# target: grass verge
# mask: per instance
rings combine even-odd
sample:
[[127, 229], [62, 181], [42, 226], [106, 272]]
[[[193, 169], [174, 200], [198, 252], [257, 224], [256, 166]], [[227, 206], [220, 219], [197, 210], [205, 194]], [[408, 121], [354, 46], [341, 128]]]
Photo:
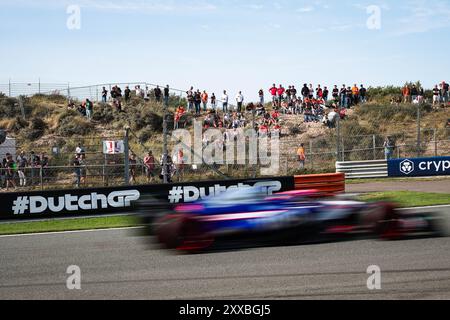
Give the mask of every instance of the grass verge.
[[[138, 226], [139, 222], [135, 216], [113, 216], [111, 217], [84, 218], [57, 220], [51, 220], [27, 222], [22, 222], [0, 223], [0, 235], [26, 234], [48, 232], [69, 231], [88, 230], [118, 228]], [[382, 192], [370, 193], [359, 196], [360, 200], [372, 202], [377, 201], [390, 201], [398, 203], [402, 207], [414, 207], [438, 205], [445, 205], [450, 204], [450, 194], [445, 194], [427, 193], [403, 191], [397, 191], [393, 192]]]
[[389, 192], [383, 192], [369, 193], [362, 195], [359, 197], [361, 200], [373, 202], [374, 201], [391, 201], [396, 203], [402, 207], [418, 207], [425, 206], [442, 205], [446, 205], [450, 204], [450, 194], [428, 193], [405, 191], [391, 191]]
[[86, 230], [105, 229], [114, 228], [133, 227], [138, 225], [138, 222], [136, 218], [132, 216], [115, 216], [110, 217], [84, 218], [57, 220], [51, 220], [27, 222], [22, 222], [0, 223], [0, 235], [24, 234], [48, 232], [71, 231]]

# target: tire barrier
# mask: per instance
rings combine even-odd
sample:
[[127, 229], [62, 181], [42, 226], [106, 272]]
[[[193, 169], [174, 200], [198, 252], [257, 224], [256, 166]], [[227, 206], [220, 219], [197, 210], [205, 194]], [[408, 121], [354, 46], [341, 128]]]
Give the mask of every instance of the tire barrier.
[[345, 182], [346, 178], [344, 173], [337, 173], [333, 174], [322, 174], [294, 176], [296, 190], [317, 190], [323, 192], [334, 194], [343, 193], [345, 192]]

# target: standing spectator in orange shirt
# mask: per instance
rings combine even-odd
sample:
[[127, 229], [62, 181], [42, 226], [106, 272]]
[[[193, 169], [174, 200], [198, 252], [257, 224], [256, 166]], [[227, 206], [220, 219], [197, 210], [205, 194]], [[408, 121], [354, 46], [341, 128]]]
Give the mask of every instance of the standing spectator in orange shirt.
[[355, 83], [354, 86], [352, 88], [352, 96], [353, 104], [356, 105], [358, 104], [359, 100], [359, 89], [357, 85]]
[[298, 160], [300, 164], [300, 169], [304, 169], [305, 167], [306, 156], [305, 151], [305, 150], [303, 142], [298, 149], [297, 152]]
[[208, 96], [208, 95], [206, 91], [202, 91], [204, 92], [202, 93], [201, 98], [203, 106], [204, 112], [208, 111], [207, 110]]
[[403, 99], [404, 103], [409, 103], [410, 101], [410, 89], [408, 85], [406, 84], [402, 90]]

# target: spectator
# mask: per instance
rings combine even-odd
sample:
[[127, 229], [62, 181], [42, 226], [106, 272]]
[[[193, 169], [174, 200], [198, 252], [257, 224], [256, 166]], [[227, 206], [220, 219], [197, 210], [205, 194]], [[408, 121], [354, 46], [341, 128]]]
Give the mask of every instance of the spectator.
[[264, 105], [264, 93], [263, 89], [260, 89], [258, 94], [259, 96], [259, 103], [263, 105]]
[[340, 104], [342, 108], [347, 108], [348, 104], [347, 97], [347, 90], [345, 84], [343, 84], [341, 88], [339, 93], [340, 97]]
[[365, 87], [361, 84], [359, 91], [359, 95], [360, 101], [362, 104], [366, 103], [366, 97], [367, 91]]
[[336, 123], [339, 116], [336, 109], [334, 109], [328, 114], [327, 119], [327, 127], [331, 129], [336, 128]]
[[[143, 99], [144, 93], [142, 89], [141, 89], [140, 85], [136, 85], [135, 88], [135, 96], [138, 97], [142, 97]], [[131, 95], [131, 90], [128, 94], [128, 99], [126, 98], [127, 94], [126, 92], [125, 93], [125, 99], [126, 101], [130, 99]], [[128, 86], [127, 86], [125, 92], [127, 90]]]
[[277, 98], [278, 106], [280, 106], [281, 102], [282, 102], [285, 91], [286, 91], [284, 87], [280, 84], [278, 89], [277, 92], [278, 100]]
[[205, 89], [201, 95], [201, 98], [203, 106], [203, 111], [205, 112], [207, 111], [208, 97], [209, 99], [208, 94]]
[[327, 86], [325, 86], [323, 92], [323, 96], [322, 96], [325, 103], [328, 101], [329, 91]]
[[272, 97], [272, 102], [275, 106], [276, 105], [276, 101], [277, 91], [278, 91], [275, 84], [273, 84], [273, 85], [269, 90], [270, 93]]
[[411, 97], [411, 101], [414, 102], [416, 99], [417, 101], [418, 94], [418, 90], [415, 84], [413, 84], [410, 92]]
[[153, 182], [154, 178], [155, 163], [155, 159], [152, 152], [153, 151], [149, 151], [144, 159], [144, 163], [146, 175], [148, 182]]
[[25, 170], [28, 165], [28, 161], [25, 155], [25, 151], [21, 151], [19, 155], [16, 160], [17, 160], [18, 168], [19, 183], [20, 187], [25, 187], [27, 183], [25, 172]]
[[107, 96], [108, 92], [104, 86], [102, 89], [102, 102], [105, 103], [107, 102]]
[[189, 112], [193, 112], [194, 108], [194, 96], [193, 87], [192, 87], [185, 93], [187, 94], [188, 108]]
[[351, 108], [353, 104], [353, 92], [351, 87], [348, 87], [346, 91], [347, 107], [347, 108]]
[[167, 86], [164, 89], [164, 102], [167, 107], [169, 104], [170, 93], [170, 89], [169, 85], [165, 85]]
[[[160, 164], [162, 169], [161, 170], [160, 179], [164, 181], [164, 175], [166, 174], [168, 183], [172, 183], [172, 178], [174, 171], [172, 157], [170, 157], [167, 153], [164, 157], [164, 153], [162, 156], [161, 154]], [[166, 170], [164, 167], [164, 158], [166, 161]]]
[[[126, 103], [130, 100], [131, 96], [131, 89], [130, 91], [129, 86], [126, 86], [124, 93], [124, 99]], [[138, 90], [141, 90], [137, 88], [139, 87], [136, 87], [136, 94]]]
[[212, 93], [210, 100], [211, 100], [211, 108], [214, 110], [216, 110], [216, 98], [215, 93]]
[[395, 146], [393, 142], [390, 137], [387, 137], [385, 141], [383, 146], [385, 150], [385, 159], [388, 160], [392, 159], [393, 158], [393, 154]]
[[200, 90], [197, 90], [194, 94], [195, 113], [198, 117], [200, 115], [201, 111], [201, 100], [202, 102]]
[[296, 90], [295, 86], [292, 86], [290, 93], [290, 99], [292, 100], [296, 100], [297, 98], [297, 88]]
[[438, 85], [434, 85], [436, 86], [433, 89], [433, 105], [435, 106], [439, 104], [440, 100], [440, 88], [439, 90]]
[[228, 112], [228, 104], [229, 98], [227, 94], [226, 90], [223, 91], [222, 102], [223, 111], [224, 113]]
[[152, 92], [151, 91], [147, 85], [145, 89], [145, 94], [144, 99], [146, 102], [150, 101]]
[[314, 92], [315, 92], [312, 84], [309, 84], [309, 88], [308, 86], [309, 93], [308, 97], [309, 99], [313, 99], [314, 97]]
[[444, 81], [442, 82], [443, 92], [443, 102], [444, 104], [448, 104], [449, 100], [449, 84]]
[[162, 91], [161, 90], [158, 85], [154, 90], [154, 94], [155, 96], [156, 102], [159, 102], [157, 103], [161, 102]]
[[359, 102], [359, 89], [357, 85], [358, 84], [354, 84], [354, 86], [352, 88], [352, 103], [353, 105], [357, 105]]
[[318, 99], [323, 97], [323, 90], [320, 85], [320, 83], [316, 89], [316, 98]]
[[71, 163], [71, 165], [74, 169], [75, 186], [78, 188], [80, 187], [81, 179], [81, 166], [79, 158], [80, 156], [77, 154], [75, 154], [75, 156]]
[[242, 108], [244, 99], [244, 96], [243, 96], [241, 91], [239, 91], [238, 95], [236, 97], [237, 106], [237, 110], [240, 114], [242, 112]]
[[31, 173], [31, 184], [32, 186], [35, 182], [35, 178], [39, 176], [40, 166], [40, 157], [33, 151], [31, 151], [30, 155]]
[[410, 89], [408, 85], [407, 84], [403, 87], [402, 91], [403, 101], [405, 103], [409, 103], [410, 101]]
[[79, 143], [75, 151], [77, 155], [79, 155], [80, 156], [85, 154], [85, 150], [84, 147], [82, 147], [81, 143]]
[[86, 113], [86, 117], [90, 120], [92, 119], [93, 111], [93, 103], [88, 99], [86, 99], [86, 105], [85, 103]]
[[304, 83], [304, 85], [301, 91], [301, 96], [302, 94], [303, 100], [304, 100], [308, 98], [309, 98], [309, 90], [306, 83], [305, 85]]
[[423, 87], [420, 87], [418, 91], [418, 101], [420, 104], [424, 102], [424, 91]]
[[306, 156], [305, 151], [304, 144], [302, 143], [298, 149], [297, 151], [297, 155], [300, 167], [300, 169], [304, 169], [305, 167]]
[[136, 154], [132, 152], [129, 156], [129, 167], [130, 179], [130, 183], [133, 184], [136, 182], [137, 161]]
[[6, 170], [6, 191], [8, 191], [11, 185], [15, 190], [17, 187], [14, 180], [15, 178], [15, 172], [17, 168], [15, 161], [14, 161], [12, 156], [10, 153], [6, 153], [6, 162], [5, 166]]
[[175, 113], [174, 120], [174, 130], [180, 129], [179, 128], [179, 123], [184, 114], [185, 114], [185, 110], [183, 106], [179, 106], [176, 111]]

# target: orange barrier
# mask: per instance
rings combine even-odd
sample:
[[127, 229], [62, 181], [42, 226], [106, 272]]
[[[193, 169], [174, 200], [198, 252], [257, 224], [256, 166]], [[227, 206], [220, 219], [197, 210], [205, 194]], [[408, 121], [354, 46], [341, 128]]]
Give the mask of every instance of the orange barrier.
[[335, 194], [345, 192], [345, 173], [338, 173], [334, 174], [322, 174], [294, 176], [296, 190], [317, 190], [323, 192]]

